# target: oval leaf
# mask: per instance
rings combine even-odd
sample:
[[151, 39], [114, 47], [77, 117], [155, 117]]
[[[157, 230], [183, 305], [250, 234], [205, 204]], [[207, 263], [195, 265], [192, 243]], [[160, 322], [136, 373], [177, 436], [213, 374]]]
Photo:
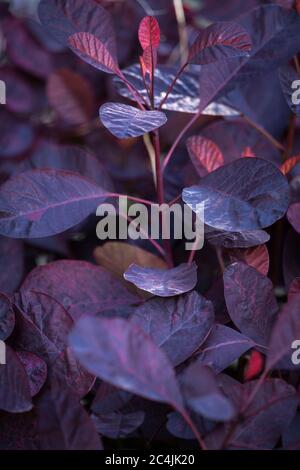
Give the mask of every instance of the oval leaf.
[[289, 190], [287, 180], [273, 164], [264, 160], [256, 158], [242, 158], [220, 168], [206, 176], [200, 181], [199, 185], [184, 189], [182, 195], [183, 201], [187, 204], [197, 213], [197, 204], [204, 204], [204, 222], [208, 225], [218, 229], [232, 232], [241, 231], [257, 230], [271, 225], [283, 216], [287, 209], [289, 201]]
[[192, 292], [178, 298], [166, 299], [151, 299], [146, 302], [137, 308], [131, 318], [131, 322], [143, 329], [153, 340], [157, 345], [163, 349], [174, 366], [176, 366], [183, 362], [191, 356], [207, 337], [213, 325], [214, 318], [213, 307], [212, 303], [195, 292]]
[[265, 276], [261, 274], [255, 269], [240, 262], [235, 262], [225, 269], [224, 276], [224, 293], [229, 315], [236, 326], [240, 329], [242, 333], [249, 337], [259, 344], [266, 346], [268, 342], [275, 317], [277, 313], [278, 309], [277, 303], [274, 295], [272, 282]]
[[167, 121], [165, 114], [159, 111], [143, 111], [128, 105], [117, 103], [106, 103], [100, 107], [100, 119], [105, 127], [115, 136], [121, 139], [141, 136], [164, 125]]
[[182, 409], [182, 400], [173, 369], [166, 356], [140, 328], [123, 319], [107, 319], [91, 317], [82, 317], [77, 323], [70, 335], [70, 344], [78, 360], [91, 372], [103, 380], [123, 389], [136, 394], [155, 401], [168, 403], [177, 409]]
[[187, 147], [191, 160], [199, 174], [202, 177], [211, 172], [215, 170], [224, 164], [224, 160], [222, 152], [214, 142], [210, 140], [200, 136], [191, 136], [187, 141]]
[[47, 377], [47, 365], [45, 361], [41, 358], [36, 355], [31, 353], [27, 351], [17, 351], [17, 354], [24, 367], [29, 381], [30, 391], [32, 397], [38, 394], [42, 388], [46, 381]]
[[94, 67], [107, 73], [117, 74], [120, 72], [116, 57], [115, 59], [111, 54], [104, 44], [95, 36], [89, 33], [85, 32], [80, 32], [75, 34], [70, 37], [68, 43], [71, 50], [78, 56], [83, 60], [88, 63]]
[[161, 297], [165, 297], [177, 295], [187, 292], [195, 287], [197, 280], [197, 267], [195, 263], [189, 264], [183, 263], [175, 268], [165, 270], [161, 269], [157, 269], [145, 268], [132, 264], [124, 274], [124, 278], [128, 281], [132, 282], [136, 287]]
[[154, 48], [158, 48], [160, 41], [160, 30], [159, 25], [156, 19], [151, 16], [147, 16], [142, 19], [139, 26], [138, 34], [139, 40], [141, 45], [144, 50], [149, 47]]
[[188, 60], [189, 63], [206, 64], [220, 60], [225, 58], [229, 59], [233, 57], [247, 55], [250, 50], [252, 45], [250, 36], [245, 29], [238, 24], [233, 22], [220, 22], [212, 25], [203, 30], [192, 45], [189, 51]]
[[12, 236], [16, 238], [36, 238], [50, 236], [62, 232], [84, 220], [89, 214], [93, 212], [103, 199], [104, 193], [102, 189], [94, 183], [78, 174], [66, 171], [45, 169], [28, 171], [12, 178], [1, 186], [0, 195], [0, 233], [7, 236]]

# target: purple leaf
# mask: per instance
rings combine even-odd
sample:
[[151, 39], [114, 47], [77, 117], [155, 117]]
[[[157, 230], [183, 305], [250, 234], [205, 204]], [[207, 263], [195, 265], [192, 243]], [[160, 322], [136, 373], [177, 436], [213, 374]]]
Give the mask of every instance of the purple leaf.
[[170, 299], [151, 299], [146, 302], [137, 308], [131, 318], [131, 322], [143, 329], [153, 340], [158, 346], [162, 348], [174, 366], [176, 366], [188, 359], [193, 353], [205, 340], [211, 330], [214, 320], [213, 307], [212, 303], [195, 292], [192, 292], [182, 296]]
[[237, 359], [243, 355], [248, 350], [254, 346], [254, 344], [252, 340], [243, 335], [231, 328], [220, 324], [216, 324], [205, 342], [196, 353], [197, 361], [198, 362], [204, 365], [208, 365], [217, 373], [221, 372], [232, 364]]
[[229, 256], [231, 260], [231, 262], [240, 261], [253, 267], [259, 272], [265, 276], [267, 276], [269, 269], [269, 264], [270, 262], [268, 250], [265, 244], [244, 250], [236, 249], [229, 252]]
[[0, 340], [4, 341], [5, 340], [10, 336], [14, 328], [15, 322], [15, 317], [11, 302], [9, 298], [4, 294], [0, 292]]
[[[278, 379], [266, 379], [257, 392], [252, 402], [246, 412], [243, 420], [239, 423], [231, 434], [227, 444], [227, 449], [273, 449], [282, 433], [286, 428], [294, 416], [297, 408], [297, 397], [294, 388], [282, 380]], [[220, 381], [225, 394], [231, 398], [237, 408], [240, 409], [252, 392], [258, 381], [248, 382], [242, 385], [237, 382], [231, 381], [224, 380]], [[225, 424], [222, 428], [212, 432], [205, 441], [209, 449], [219, 449], [230, 429], [230, 424]], [[228, 375], [221, 378], [228, 379]]]
[[229, 315], [234, 323], [241, 331], [244, 334], [259, 344], [263, 346], [267, 345], [278, 308], [276, 300], [274, 295], [272, 282], [268, 278], [257, 271], [256, 269], [241, 262], [235, 262], [225, 269], [224, 276], [224, 293]]
[[[3, 28], [8, 47], [7, 49], [8, 55], [12, 62], [26, 72], [33, 75], [38, 78], [45, 79], [52, 72], [54, 64], [53, 61], [53, 57], [38, 44], [34, 40], [27, 31], [23, 25], [16, 20], [12, 19], [7, 19], [4, 23]], [[28, 52], [24, 55], [24, 49]]]
[[282, 437], [283, 448], [286, 450], [300, 450], [300, 413], [298, 412], [295, 416], [293, 420], [283, 434]]
[[268, 233], [262, 230], [257, 230], [238, 232], [234, 232], [222, 231], [214, 229], [208, 226], [205, 226], [205, 238], [213, 245], [218, 246], [222, 246], [226, 248], [245, 248], [252, 247], [263, 244], [269, 241], [270, 237]]
[[[168, 420], [166, 426], [170, 434], [180, 439], [190, 440], [194, 439], [194, 435], [191, 430], [178, 412], [175, 411], [168, 414]], [[201, 416], [192, 412], [193, 423], [194, 422], [203, 435], [205, 434], [214, 427], [214, 423], [210, 421], [206, 420]]]
[[200, 181], [199, 185], [183, 189], [183, 201], [197, 212], [197, 204], [204, 204], [204, 220], [207, 225], [218, 229], [232, 232], [241, 231], [257, 230], [271, 225], [285, 214], [289, 200], [289, 191], [287, 181], [280, 171], [272, 163], [256, 158], [242, 158], [220, 168], [209, 174]]
[[52, 383], [35, 399], [35, 407], [33, 412], [24, 414], [15, 414], [3, 413], [0, 417], [0, 449], [6, 450], [101, 450], [102, 446], [100, 438], [89, 416], [83, 407], [79, 402], [78, 397], [69, 389], [59, 387], [56, 383]]
[[112, 55], [103, 42], [93, 35], [89, 33], [85, 32], [81, 32], [71, 36], [68, 42], [70, 49], [79, 57], [84, 61], [96, 68], [107, 73], [116, 74], [120, 74], [118, 63], [116, 57]]
[[300, 339], [300, 322], [299, 318], [300, 294], [296, 294], [283, 306], [278, 316], [272, 332], [270, 340], [266, 366], [269, 369], [273, 368], [294, 369], [299, 370], [300, 365], [293, 364], [292, 359], [293, 352], [297, 354], [297, 350], [293, 349], [293, 342]]
[[24, 367], [29, 381], [30, 391], [32, 397], [38, 394], [42, 388], [46, 381], [47, 377], [47, 365], [45, 361], [41, 358], [27, 351], [17, 351], [17, 355]]
[[80, 397], [86, 395], [90, 390], [94, 382], [94, 377], [87, 373], [76, 360], [67, 345], [68, 334], [73, 326], [73, 319], [69, 314], [57, 300], [46, 294], [38, 293], [35, 291], [22, 292], [16, 300], [17, 306], [25, 317], [31, 324], [25, 321], [19, 321], [19, 325], [23, 323], [21, 332], [17, 332], [15, 340], [18, 349], [25, 350], [37, 355], [46, 361], [48, 368], [50, 377], [54, 378], [62, 384], [70, 386]]
[[235, 417], [236, 411], [233, 405], [227, 397], [221, 391], [214, 373], [208, 366], [203, 365], [198, 362], [193, 362], [183, 373], [181, 379], [183, 395], [189, 406], [194, 412], [214, 421], [230, 421]]
[[200, 77], [201, 103], [199, 108], [199, 112], [203, 110], [221, 91], [239, 71], [246, 73], [245, 71], [258, 70], [282, 65], [294, 56], [296, 47], [295, 38], [299, 33], [299, 28], [300, 20], [294, 12], [290, 12], [275, 5], [262, 5], [247, 13], [238, 19], [240, 26], [246, 29], [253, 42], [253, 46], [248, 57], [239, 57], [228, 60], [222, 60], [221, 67], [219, 62], [211, 63], [204, 66], [200, 71]]
[[92, 415], [92, 420], [99, 434], [108, 437], [112, 439], [116, 439], [123, 438], [130, 434], [140, 427], [144, 420], [146, 414], [142, 411], [136, 411], [138, 412], [127, 413], [127, 414], [120, 412], [113, 412], [108, 414], [96, 415]]
[[[200, 101], [199, 94], [199, 66], [189, 66], [179, 77], [167, 99], [161, 109], [186, 113], [197, 113]], [[177, 71], [177, 67], [165, 65], [158, 65], [154, 71], [155, 83], [155, 87], [154, 91], [155, 97], [155, 104], [157, 108], [165, 95], [166, 91], [172, 83]], [[122, 71], [127, 80], [137, 89], [143, 98], [144, 102], [150, 104], [143, 80], [140, 73], [140, 64], [135, 64]], [[232, 109], [228, 100], [221, 97], [218, 101], [211, 103], [202, 113], [208, 115], [235, 116], [239, 114], [236, 110]], [[120, 95], [132, 100], [132, 94], [128, 89], [124, 83], [119, 77], [114, 77]]]
[[165, 114], [159, 111], [143, 111], [128, 105], [117, 103], [106, 103], [100, 107], [100, 119], [105, 127], [115, 136], [121, 139], [140, 136], [158, 128], [164, 125], [167, 120]]
[[100, 378], [116, 386], [151, 400], [168, 403], [177, 409], [182, 410], [182, 400], [173, 369], [166, 356], [141, 329], [124, 319], [108, 319], [89, 317], [85, 316], [78, 321], [70, 335], [70, 344], [76, 356], [85, 367]]
[[216, 23], [201, 31], [197, 38], [190, 48], [188, 58], [189, 63], [205, 64], [238, 56], [248, 55], [248, 53], [251, 48], [251, 39], [246, 30], [236, 23], [232, 22], [225, 22], [221, 23]]
[[6, 363], [0, 365], [0, 409], [12, 413], [23, 413], [32, 409], [32, 405], [29, 384], [25, 370], [20, 360], [15, 352], [10, 347], [6, 345]]
[[92, 180], [101, 187], [109, 191], [113, 191], [113, 184], [108, 173], [105, 168], [92, 154], [88, 153], [83, 149], [76, 146], [62, 145], [58, 145], [50, 141], [42, 140], [37, 146], [31, 155], [20, 163], [20, 164], [16, 169], [16, 173], [21, 173], [29, 170], [50, 168], [52, 169], [72, 171]]
[[7, 236], [12, 236], [16, 238], [37, 238], [50, 236], [64, 231], [82, 221], [95, 210], [104, 197], [104, 191], [93, 182], [76, 173], [60, 170], [44, 169], [46, 170], [32, 170], [13, 177], [1, 186], [0, 193], [0, 233]]
[[99, 415], [106, 415], [119, 410], [125, 406], [132, 398], [132, 394], [130, 393], [115, 387], [105, 382], [101, 382], [98, 388], [94, 399], [92, 403], [92, 410], [95, 414]]
[[80, 125], [89, 122], [93, 115], [95, 99], [91, 90], [90, 85], [82, 76], [66, 68], [56, 70], [53, 74], [50, 75], [47, 84], [47, 95], [50, 104], [62, 119], [72, 126]]
[[69, 313], [75, 321], [83, 314], [95, 315], [110, 310], [133, 304], [139, 300], [136, 296], [130, 293], [123, 284], [110, 273], [104, 269], [84, 261], [68, 260], [61, 260], [42, 266], [36, 267], [27, 277], [21, 287], [21, 292], [28, 292], [33, 290], [39, 292], [43, 292], [57, 299]]
[[93, 34], [101, 40], [110, 53], [114, 56], [116, 55], [116, 43], [110, 14], [96, 1], [92, 0], [86, 0], [83, 2], [80, 0], [43, 0], [39, 3], [38, 12], [40, 21], [46, 30], [58, 41], [62, 44], [67, 44], [68, 38], [75, 33], [84, 31]]
[[194, 262], [190, 265], [183, 263], [180, 265], [171, 269], [154, 269], [141, 267], [133, 264], [128, 268], [124, 274], [124, 278], [128, 281], [133, 283], [136, 287], [161, 297], [166, 297], [178, 295], [189, 291], [194, 288], [197, 282], [197, 267]]

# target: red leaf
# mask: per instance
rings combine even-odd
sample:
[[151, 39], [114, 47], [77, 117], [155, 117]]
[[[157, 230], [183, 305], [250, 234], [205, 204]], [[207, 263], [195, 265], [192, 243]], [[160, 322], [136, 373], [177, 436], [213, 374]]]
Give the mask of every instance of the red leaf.
[[264, 365], [264, 361], [263, 357], [261, 353], [255, 350], [253, 351], [252, 351], [251, 355], [245, 370], [244, 377], [245, 381], [250, 380], [254, 378], [259, 374], [260, 374], [262, 370]]
[[142, 63], [144, 67], [146, 72], [148, 72], [150, 76], [151, 81], [152, 79], [153, 72], [157, 64], [157, 50], [155, 49], [153, 50], [149, 45], [143, 52], [143, 56], [141, 57]]
[[88, 121], [92, 116], [94, 108], [94, 98], [88, 82], [82, 77], [69, 69], [61, 69], [50, 75], [47, 85], [47, 93], [50, 104], [60, 116], [63, 119], [71, 125], [79, 125]]
[[94, 67], [107, 73], [118, 74], [119, 72], [119, 67], [117, 62], [117, 58], [112, 55], [107, 48], [97, 37], [92, 34], [84, 32], [80, 32], [73, 35], [69, 38], [69, 46], [71, 50], [83, 60], [88, 63]]
[[139, 26], [138, 34], [139, 40], [141, 45], [144, 50], [149, 47], [154, 48], [158, 48], [160, 41], [160, 30], [159, 25], [157, 21], [154, 17], [148, 16], [142, 19]]
[[247, 31], [238, 24], [233, 22], [219, 22], [212, 25], [201, 31], [197, 38], [190, 48], [188, 58], [188, 63], [206, 64], [226, 58], [230, 58], [242, 55], [246, 55], [251, 48], [252, 43]]
[[256, 157], [256, 156], [253, 152], [250, 146], [248, 146], [243, 150], [242, 155], [242, 157]]
[[209, 173], [215, 170], [224, 164], [223, 154], [217, 145], [213, 141], [200, 136], [191, 136], [187, 141], [187, 148], [191, 159], [200, 176], [204, 176]]
[[285, 161], [281, 166], [280, 169], [283, 174], [286, 175], [291, 171], [300, 160], [300, 156], [293, 156]]
[[232, 250], [229, 254], [232, 261], [233, 262], [238, 260], [243, 262], [253, 267], [263, 275], [267, 275], [269, 270], [269, 254], [265, 244], [259, 246], [251, 248], [245, 250], [241, 249], [236, 249]]

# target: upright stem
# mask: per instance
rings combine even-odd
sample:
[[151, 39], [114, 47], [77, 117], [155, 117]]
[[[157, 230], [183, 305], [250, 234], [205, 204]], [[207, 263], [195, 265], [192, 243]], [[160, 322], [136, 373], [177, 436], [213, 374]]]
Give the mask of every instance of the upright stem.
[[180, 52], [181, 64], [185, 64], [188, 48], [188, 36], [186, 26], [186, 20], [184, 11], [183, 2], [182, 0], [173, 0], [176, 18], [178, 26], [178, 32], [180, 48]]
[[132, 95], [133, 97], [136, 101], [141, 110], [145, 110], [145, 107], [143, 103], [143, 99], [138, 91], [126, 78], [121, 71], [119, 75], [118, 75], [120, 78], [125, 84]]
[[188, 414], [185, 410], [178, 410], [184, 420], [189, 427], [192, 431], [198, 443], [200, 448], [203, 450], [207, 450], [207, 447], [204, 441], [203, 440], [201, 435], [197, 428]]
[[169, 86], [164, 97], [160, 103], [159, 108], [159, 109], [163, 109], [162, 108], [167, 99], [169, 95], [172, 91], [179, 77], [184, 70], [188, 64], [186, 63], [184, 63], [180, 68], [176, 74], [173, 80]]
[[[159, 131], [155, 130], [153, 134], [153, 142], [155, 153], [155, 159], [156, 181], [157, 197], [159, 205], [165, 204], [164, 189], [163, 180], [163, 176], [161, 164], [161, 157], [160, 144]], [[166, 255], [166, 260], [169, 268], [173, 268], [173, 260], [171, 247], [170, 240], [163, 238], [163, 244]], [[162, 225], [164, 223], [164, 219], [160, 212], [160, 217]], [[162, 232], [164, 232], [163, 227], [162, 228]]]

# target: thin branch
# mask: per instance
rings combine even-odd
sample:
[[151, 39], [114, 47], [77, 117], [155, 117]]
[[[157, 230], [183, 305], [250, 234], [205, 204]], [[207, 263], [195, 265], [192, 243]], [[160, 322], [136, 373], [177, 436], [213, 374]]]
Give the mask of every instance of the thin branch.
[[186, 58], [188, 50], [188, 37], [186, 25], [186, 20], [182, 0], [173, 0], [173, 2], [178, 28], [179, 43], [180, 47], [180, 52], [181, 64], [184, 65], [186, 61]]
[[281, 151], [285, 150], [284, 149], [284, 146], [277, 140], [266, 130], [261, 126], [253, 121], [252, 119], [247, 116], [243, 114], [242, 113], [242, 118], [250, 125], [254, 128], [260, 133], [276, 148]]
[[184, 70], [188, 64], [186, 63], [184, 63], [177, 72], [173, 80], [169, 86], [164, 97], [160, 103], [158, 110], [162, 109], [163, 106], [167, 99], [169, 95], [172, 91], [177, 81], [181, 74]]

